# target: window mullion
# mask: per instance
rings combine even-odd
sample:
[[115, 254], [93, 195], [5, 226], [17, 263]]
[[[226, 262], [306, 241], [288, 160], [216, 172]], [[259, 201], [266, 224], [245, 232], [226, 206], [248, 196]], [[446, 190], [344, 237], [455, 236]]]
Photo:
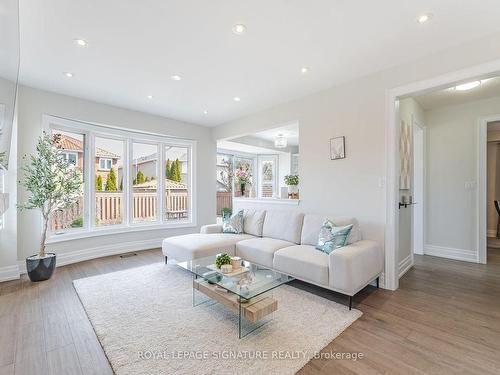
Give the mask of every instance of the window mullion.
[[164, 161], [165, 153], [165, 144], [158, 144], [158, 153], [157, 176], [157, 203], [158, 201], [157, 214], [159, 219], [158, 221], [162, 223], [164, 222], [163, 211], [164, 213], [165, 190], [164, 185], [165, 187], [165, 172], [164, 174], [165, 166], [165, 159]]
[[86, 136], [88, 140], [86, 147], [84, 159], [86, 160], [87, 167], [86, 178], [88, 182], [85, 195], [86, 218], [86, 222], [85, 226], [87, 230], [92, 230], [95, 225], [95, 220], [91, 219], [95, 217], [95, 177], [95, 146], [94, 148], [95, 140], [93, 133], [87, 132]]

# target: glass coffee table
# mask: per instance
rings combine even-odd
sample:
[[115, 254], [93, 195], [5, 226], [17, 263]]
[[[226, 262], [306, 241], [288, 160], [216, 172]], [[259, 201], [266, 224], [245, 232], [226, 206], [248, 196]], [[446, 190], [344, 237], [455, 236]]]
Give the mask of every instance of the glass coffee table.
[[238, 315], [238, 328], [239, 338], [242, 338], [271, 320], [278, 307], [278, 302], [273, 297], [272, 290], [290, 281], [292, 277], [241, 259], [240, 267], [230, 273], [224, 273], [214, 265], [216, 256], [212, 256], [179, 263], [177, 265], [191, 272], [193, 276], [193, 307], [206, 303], [220, 303]]

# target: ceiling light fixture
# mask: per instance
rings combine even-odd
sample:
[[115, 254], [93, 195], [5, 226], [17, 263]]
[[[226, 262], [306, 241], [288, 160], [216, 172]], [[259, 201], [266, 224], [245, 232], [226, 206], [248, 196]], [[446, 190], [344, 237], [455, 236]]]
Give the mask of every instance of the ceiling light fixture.
[[417, 17], [417, 21], [419, 24], [423, 24], [431, 20], [433, 16], [431, 13], [425, 13]]
[[274, 144], [275, 148], [286, 148], [287, 146], [287, 138], [282, 134], [278, 134], [274, 141]]
[[245, 25], [243, 24], [235, 24], [232, 29], [234, 34], [241, 35], [245, 33], [247, 29]]
[[232, 99], [236, 102], [240, 102], [241, 100], [241, 98], [239, 97], [235, 97]]
[[473, 81], [471, 82], [470, 82], [455, 86], [454, 89], [456, 91], [467, 91], [475, 88], [481, 85], [481, 81]]
[[153, 99], [153, 95], [148, 95], [147, 98], [149, 99]]
[[67, 78], [71, 78], [75, 75], [73, 73], [69, 72], [65, 72], [63, 73]]
[[183, 78], [181, 76], [177, 75], [172, 75], [170, 78], [175, 81], [179, 81]]
[[301, 68], [301, 73], [304, 74], [308, 73], [310, 71], [310, 67], [305, 66]]
[[203, 113], [204, 115], [208, 115], [208, 110], [204, 110]]
[[81, 47], [85, 47], [88, 46], [88, 42], [86, 40], [82, 39], [74, 39], [74, 43], [79, 46]]

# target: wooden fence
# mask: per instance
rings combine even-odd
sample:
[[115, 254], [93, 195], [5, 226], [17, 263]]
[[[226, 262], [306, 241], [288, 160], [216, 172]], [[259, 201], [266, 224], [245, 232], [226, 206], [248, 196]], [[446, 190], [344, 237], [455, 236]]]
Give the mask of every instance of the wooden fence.
[[217, 196], [216, 194], [217, 199], [217, 203], [216, 208], [217, 209], [216, 214], [219, 216], [223, 215], [221, 213], [223, 208], [231, 208], [232, 210], [232, 192], [229, 192], [217, 191]]
[[[124, 207], [123, 200], [125, 195], [121, 192], [96, 192], [95, 202], [96, 214], [95, 225], [106, 225], [119, 224], [123, 222], [123, 215]], [[133, 194], [133, 203], [132, 205], [134, 221], [152, 221], [156, 220], [157, 210], [157, 196], [156, 192], [139, 192]], [[83, 200], [81, 199], [75, 204], [69, 208], [57, 211], [52, 215], [51, 226], [51, 230], [59, 230], [74, 227], [81, 227], [83, 223]], [[188, 218], [188, 197], [187, 192], [172, 192], [167, 189], [165, 197], [166, 207], [165, 215], [166, 220]]]

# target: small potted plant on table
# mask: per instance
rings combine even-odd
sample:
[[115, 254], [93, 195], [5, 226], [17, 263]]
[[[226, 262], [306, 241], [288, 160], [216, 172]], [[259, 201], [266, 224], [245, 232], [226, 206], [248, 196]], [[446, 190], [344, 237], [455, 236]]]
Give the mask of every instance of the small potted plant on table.
[[31, 281], [41, 281], [49, 279], [52, 275], [56, 264], [56, 254], [45, 252], [48, 226], [51, 214], [58, 210], [66, 208], [77, 202], [82, 193], [82, 177], [80, 172], [76, 167], [64, 159], [59, 148], [60, 136], [56, 135], [52, 137], [44, 133], [38, 140], [35, 154], [30, 156], [29, 162], [20, 169], [24, 172], [24, 179], [20, 182], [31, 195], [27, 201], [18, 205], [18, 209], [40, 209], [42, 216], [42, 222], [43, 226], [38, 254], [33, 255], [26, 258], [27, 273]]

